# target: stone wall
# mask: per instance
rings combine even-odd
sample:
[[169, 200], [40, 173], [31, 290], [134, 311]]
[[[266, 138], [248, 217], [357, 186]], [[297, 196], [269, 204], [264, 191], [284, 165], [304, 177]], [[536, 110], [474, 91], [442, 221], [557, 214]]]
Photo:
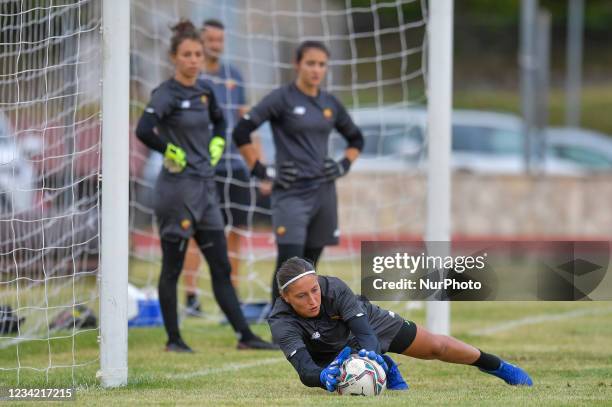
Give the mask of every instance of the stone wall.
[[[452, 180], [452, 231], [454, 235], [466, 236], [586, 238], [612, 236], [612, 174], [575, 177], [557, 176], [495, 175], [455, 173]], [[410, 173], [402, 174], [373, 174], [351, 173], [338, 183], [340, 225], [344, 233], [368, 234], [375, 233], [392, 237], [423, 235], [425, 224], [426, 178], [423, 174]]]

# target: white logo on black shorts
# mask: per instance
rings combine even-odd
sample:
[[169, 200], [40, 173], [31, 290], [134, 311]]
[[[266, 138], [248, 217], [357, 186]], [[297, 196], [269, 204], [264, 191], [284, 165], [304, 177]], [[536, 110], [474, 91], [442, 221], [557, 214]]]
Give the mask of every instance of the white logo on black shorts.
[[318, 331], [316, 331], [312, 334], [311, 339], [315, 340], [319, 339], [321, 335], [320, 334]]
[[297, 106], [293, 108], [293, 113], [297, 115], [304, 115], [306, 111], [306, 108], [303, 106]]
[[181, 108], [186, 109], [190, 108], [191, 105], [189, 100], [183, 100], [181, 103]]

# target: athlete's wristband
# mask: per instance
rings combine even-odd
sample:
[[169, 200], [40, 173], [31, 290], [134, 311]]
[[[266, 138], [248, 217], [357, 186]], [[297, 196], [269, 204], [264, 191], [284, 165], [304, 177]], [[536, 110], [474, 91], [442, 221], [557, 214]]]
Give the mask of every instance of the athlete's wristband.
[[257, 160], [251, 171], [251, 175], [256, 177], [261, 180], [270, 180], [275, 178], [275, 172], [273, 167], [267, 167]]
[[343, 170], [343, 174], [346, 174], [349, 170], [351, 166], [352, 163], [351, 162], [348, 158], [344, 157], [339, 163], [342, 167], [344, 171]]

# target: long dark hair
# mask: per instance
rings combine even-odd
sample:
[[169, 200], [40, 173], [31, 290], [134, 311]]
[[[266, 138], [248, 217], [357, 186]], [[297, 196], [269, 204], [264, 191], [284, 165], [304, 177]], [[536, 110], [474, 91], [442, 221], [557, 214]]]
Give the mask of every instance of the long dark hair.
[[201, 39], [197, 30], [191, 21], [187, 19], [180, 19], [178, 23], [171, 28], [173, 35], [170, 42], [170, 54], [175, 56], [180, 45], [183, 41], [188, 39], [196, 41], [201, 43]]
[[[280, 267], [276, 275], [277, 282], [279, 289], [290, 280], [307, 271], [314, 270], [314, 266], [306, 260], [298, 257], [292, 257], [284, 262]], [[287, 287], [280, 291], [285, 291], [288, 287]]]

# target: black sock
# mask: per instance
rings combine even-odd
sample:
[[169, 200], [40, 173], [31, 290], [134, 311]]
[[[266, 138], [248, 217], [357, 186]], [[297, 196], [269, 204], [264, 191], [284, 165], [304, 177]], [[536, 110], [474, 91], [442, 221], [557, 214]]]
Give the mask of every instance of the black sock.
[[197, 294], [193, 293], [189, 293], [187, 294], [186, 303], [187, 307], [191, 308], [197, 305], [198, 301], [198, 297]]
[[254, 336], [248, 325], [240, 307], [235, 289], [231, 283], [230, 277], [231, 267], [227, 253], [227, 249], [225, 237], [223, 230], [196, 231], [195, 238], [209, 266], [212, 282], [213, 294], [219, 306], [227, 318], [235, 332], [238, 332], [242, 338], [250, 339]]
[[311, 247], [307, 247], [304, 251], [304, 259], [308, 261], [316, 268], [317, 266], [318, 261], [324, 249], [324, 247], [317, 247], [315, 248]]
[[480, 351], [480, 355], [478, 359], [470, 365], [478, 367], [484, 370], [491, 371], [498, 369], [501, 365], [501, 359], [497, 356]]
[[239, 341], [248, 341], [255, 338], [255, 334], [249, 329], [246, 330], [241, 332], [240, 333]]
[[162, 239], [161, 243], [162, 249], [162, 268], [159, 281], [158, 289], [160, 306], [166, 331], [168, 336], [169, 342], [175, 342], [180, 339], [177, 312], [177, 282], [181, 272], [185, 255], [186, 241], [170, 241]]

